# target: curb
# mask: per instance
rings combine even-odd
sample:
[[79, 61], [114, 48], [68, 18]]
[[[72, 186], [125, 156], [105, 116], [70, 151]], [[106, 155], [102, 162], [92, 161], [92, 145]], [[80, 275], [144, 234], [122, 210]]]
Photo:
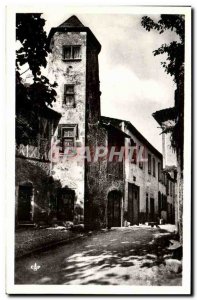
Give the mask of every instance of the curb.
[[64, 245], [71, 242], [75, 241], [75, 240], [83, 238], [83, 237], [89, 235], [84, 233], [76, 236], [71, 237], [71, 238], [58, 241], [54, 242], [49, 242], [51, 243], [46, 244], [46, 246], [42, 247], [38, 247], [34, 249], [28, 251], [20, 255], [15, 255], [15, 260], [23, 259], [24, 258], [30, 256], [28, 255], [36, 254], [40, 252], [44, 252], [52, 248], [54, 248], [61, 245]]

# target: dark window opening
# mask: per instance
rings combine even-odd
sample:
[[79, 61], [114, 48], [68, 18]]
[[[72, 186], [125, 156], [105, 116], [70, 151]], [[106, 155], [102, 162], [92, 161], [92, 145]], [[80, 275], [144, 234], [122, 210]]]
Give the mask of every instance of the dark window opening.
[[81, 59], [81, 46], [77, 45], [72, 45], [74, 46], [69, 45], [71, 46], [64, 46], [63, 49], [63, 60], [77, 60]]
[[75, 194], [74, 190], [72, 190], [68, 188], [64, 188], [57, 191], [57, 216], [58, 220], [67, 221], [73, 221], [74, 217], [74, 208]]
[[167, 210], [167, 196], [166, 196], [162, 194], [162, 201], [161, 210], [167, 211], [165, 210]]
[[161, 181], [161, 163], [159, 161], [158, 166], [158, 181]]
[[132, 156], [131, 159], [131, 163], [133, 164], [137, 164], [137, 147], [133, 140], [131, 140], [131, 144], [133, 148]]
[[75, 96], [74, 85], [69, 84], [65, 84], [64, 87], [64, 103], [69, 107], [75, 107]]
[[151, 156], [152, 155], [148, 154], [148, 173], [151, 174]]
[[[139, 166], [142, 170], [144, 167], [144, 165], [142, 160], [145, 158], [145, 148], [143, 148], [143, 151], [141, 151], [141, 147], [143, 147], [143, 146], [139, 146], [139, 154], [141, 154], [139, 157]], [[142, 154], [140, 153], [142, 152]]]
[[31, 204], [33, 193], [33, 187], [30, 183], [29, 185], [21, 185], [19, 186], [18, 201], [18, 220], [20, 223], [31, 222], [32, 220], [32, 208]]
[[153, 158], [153, 175], [155, 178], [155, 158]]

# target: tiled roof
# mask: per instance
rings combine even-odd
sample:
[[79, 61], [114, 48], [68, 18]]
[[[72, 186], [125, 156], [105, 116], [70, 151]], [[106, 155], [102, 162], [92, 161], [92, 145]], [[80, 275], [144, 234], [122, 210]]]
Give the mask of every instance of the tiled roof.
[[119, 119], [102, 116], [101, 117], [102, 122], [110, 123], [114, 126], [120, 129], [119, 125], [120, 127], [121, 122], [124, 122], [130, 132], [134, 135], [145, 145], [157, 156], [161, 158], [162, 156], [162, 154], [151, 144], [150, 143], [138, 130], [134, 127], [130, 121]]
[[84, 26], [78, 18], [74, 15], [72, 16], [60, 25], [58, 26], [61, 27], [84, 27]]
[[161, 126], [163, 122], [170, 120], [175, 120], [176, 116], [176, 114], [175, 107], [172, 107], [164, 109], [154, 112], [152, 115], [157, 122], [158, 122]]

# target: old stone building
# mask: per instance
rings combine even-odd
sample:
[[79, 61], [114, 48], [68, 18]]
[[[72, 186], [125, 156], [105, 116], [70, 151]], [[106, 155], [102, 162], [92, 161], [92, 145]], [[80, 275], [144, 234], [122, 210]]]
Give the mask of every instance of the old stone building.
[[[66, 220], [82, 222], [84, 217], [85, 227], [91, 227], [95, 228], [107, 225], [107, 216], [106, 199], [110, 191], [113, 198], [113, 190], [117, 191], [119, 196], [119, 203], [123, 199], [123, 172], [117, 175], [117, 169], [111, 168], [109, 177], [107, 174], [107, 169], [109, 165], [106, 158], [101, 161], [94, 161], [94, 155], [98, 146], [108, 147], [108, 142], [118, 146], [124, 145], [124, 133], [112, 126], [108, 126], [100, 121], [100, 99], [99, 76], [98, 55], [101, 49], [100, 44], [89, 28], [85, 27], [75, 16], [73, 16], [58, 27], [51, 29], [49, 36], [51, 52], [48, 65], [48, 71], [50, 76], [55, 79], [58, 84], [57, 93], [57, 100], [53, 108], [63, 115], [53, 138], [53, 154], [58, 156], [57, 161], [53, 160], [52, 165], [52, 174], [54, 178], [60, 180], [62, 185], [61, 196], [56, 200], [60, 203], [61, 209], [66, 212], [61, 216]], [[64, 155], [65, 149], [67, 146], [75, 148], [77, 155], [72, 158]], [[89, 161], [80, 153], [86, 151], [87, 147], [91, 154], [91, 158]], [[117, 226], [121, 225], [119, 220]]]
[[[16, 195], [15, 199], [16, 199], [15, 207], [16, 225], [48, 223], [51, 217], [51, 211], [56, 200], [56, 190], [60, 184], [50, 176], [51, 164], [51, 138], [58, 124], [61, 115], [46, 106], [39, 111], [37, 131], [33, 140], [29, 139], [28, 144], [19, 143], [16, 147], [15, 172]], [[21, 116], [18, 120], [19, 125], [23, 128], [26, 124], [24, 118]], [[28, 111], [31, 115], [32, 110]]]
[[[100, 111], [100, 95], [98, 55], [101, 49], [101, 45], [89, 28], [84, 26], [75, 15], [57, 27], [51, 29], [49, 36], [49, 43], [51, 51], [48, 63], [48, 76], [59, 84], [56, 88], [57, 96], [49, 115], [49, 126], [43, 126], [51, 131], [47, 137], [50, 144], [50, 156], [46, 162], [38, 162], [45, 165], [47, 175], [43, 174], [43, 167], [36, 171], [37, 165], [35, 167], [29, 166], [29, 160], [17, 161], [16, 172], [17, 181], [16, 186], [17, 210], [23, 205], [23, 198], [20, 194], [21, 187], [26, 181], [28, 204], [32, 222], [48, 221], [53, 222], [65, 222], [69, 221], [79, 224], [83, 223], [88, 230], [102, 227], [123, 226], [129, 222], [131, 225], [148, 222], [154, 222], [161, 218], [168, 220], [168, 211], [166, 185], [162, 171], [163, 167], [163, 155], [149, 143], [143, 136], [130, 122], [101, 116]], [[132, 163], [128, 158], [128, 151], [131, 147], [135, 148], [132, 158]], [[143, 161], [137, 159], [138, 151], [143, 148]], [[170, 199], [168, 203], [174, 205], [171, 193], [169, 195]], [[173, 220], [173, 207], [170, 206], [171, 220]]]
[[[148, 142], [142, 134], [128, 121], [103, 117], [101, 118], [109, 122], [122, 129], [127, 135], [125, 139], [125, 148], [126, 150], [133, 146], [135, 150], [132, 162], [125, 156], [124, 169], [125, 167], [124, 176], [125, 174], [124, 183], [124, 203], [123, 208], [125, 217], [123, 221], [128, 221], [131, 225], [148, 222], [155, 222], [162, 218], [167, 212], [167, 207], [165, 206], [166, 188], [162, 178], [163, 160], [162, 154]], [[140, 148], [141, 150], [141, 156], [140, 153]]]

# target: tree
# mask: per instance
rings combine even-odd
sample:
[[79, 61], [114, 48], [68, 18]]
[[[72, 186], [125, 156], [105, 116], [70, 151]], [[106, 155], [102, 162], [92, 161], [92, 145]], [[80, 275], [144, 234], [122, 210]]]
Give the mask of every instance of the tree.
[[[26, 144], [31, 140], [35, 139], [38, 129], [38, 121], [39, 111], [47, 105], [52, 106], [53, 101], [55, 101], [56, 92], [54, 88], [58, 85], [55, 83], [50, 83], [49, 79], [41, 74], [41, 67], [46, 67], [47, 63], [47, 56], [50, 51], [48, 45], [47, 35], [44, 29], [45, 22], [40, 13], [18, 13], [16, 16], [16, 41], [20, 43], [20, 47], [16, 52], [16, 143], [19, 144], [21, 143]], [[26, 84], [22, 78], [22, 76], [26, 71], [31, 71], [33, 79], [33, 84]], [[25, 72], [21, 72], [21, 67], [27, 65], [27, 69]]]
[[150, 17], [146, 16], [143, 17], [141, 23], [142, 25], [147, 31], [154, 30], [158, 31], [160, 35], [161, 34], [168, 30], [174, 31], [177, 35], [180, 41], [173, 41], [168, 44], [163, 44], [157, 49], [153, 51], [154, 56], [163, 54], [167, 54], [167, 60], [161, 63], [164, 68], [165, 72], [173, 77], [174, 82], [176, 83], [177, 87], [174, 106], [176, 119], [175, 121], [175, 125], [167, 127], [164, 129], [163, 133], [171, 132], [171, 141], [172, 147], [176, 150], [177, 158], [177, 167], [178, 175], [177, 179], [178, 187], [178, 208], [179, 220], [178, 227], [180, 238], [181, 243], [182, 241], [182, 236], [183, 194], [183, 155], [184, 133], [184, 75], [185, 33], [185, 19], [183, 15], [161, 15], [158, 22], [154, 22]]
[[161, 15], [160, 19], [156, 24], [150, 17], [144, 16], [142, 19], [141, 23], [144, 28], [148, 31], [153, 30], [157, 30], [161, 34], [168, 30], [174, 31], [178, 35], [180, 42], [174, 41], [169, 44], [162, 44], [161, 47], [153, 51], [154, 55], [156, 55], [167, 53], [167, 62], [163, 62], [161, 63], [167, 73], [171, 75], [176, 83], [180, 80], [181, 72], [182, 67], [184, 63], [184, 51], [185, 21], [183, 15]]

